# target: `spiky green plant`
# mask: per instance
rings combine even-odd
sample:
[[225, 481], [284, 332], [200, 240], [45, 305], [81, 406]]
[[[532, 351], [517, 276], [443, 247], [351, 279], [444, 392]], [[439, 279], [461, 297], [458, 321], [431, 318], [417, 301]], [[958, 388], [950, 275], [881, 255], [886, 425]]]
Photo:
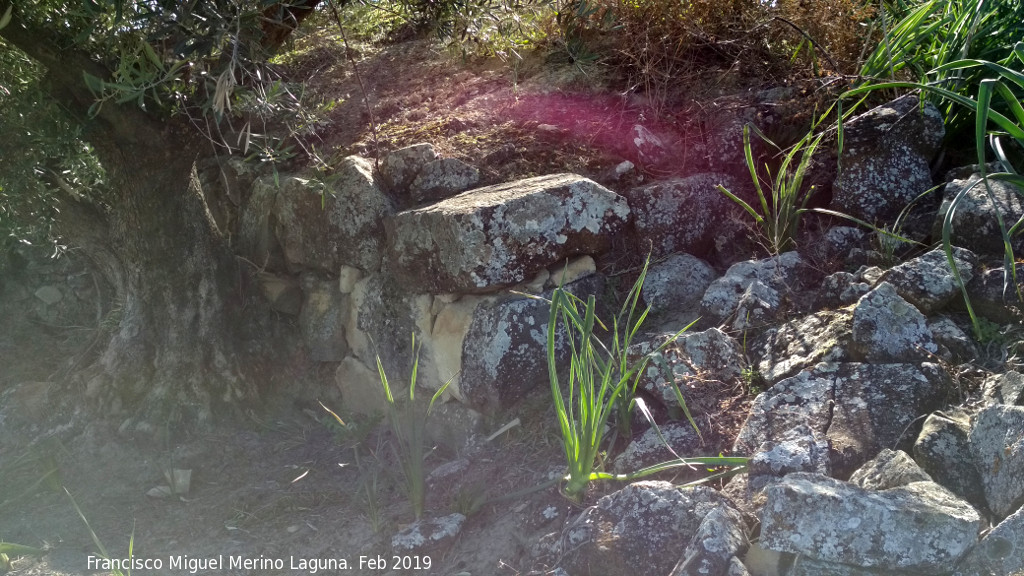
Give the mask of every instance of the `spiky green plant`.
[[394, 448], [401, 466], [406, 485], [407, 494], [417, 520], [422, 517], [425, 503], [425, 485], [424, 462], [427, 452], [426, 422], [435, 402], [444, 392], [453, 380], [454, 376], [442, 385], [435, 393], [425, 407], [415, 402], [415, 395], [420, 349], [413, 334], [412, 341], [413, 362], [407, 398], [396, 397], [393, 393], [379, 355], [375, 357], [382, 387], [387, 404], [386, 417], [393, 432], [396, 443]]
[[[641, 359], [630, 361], [624, 347], [614, 344], [609, 348], [602, 344], [594, 332], [600, 324], [596, 314], [596, 299], [592, 294], [584, 301], [559, 286], [552, 294], [547, 337], [547, 358], [552, 395], [559, 424], [567, 466], [563, 494], [575, 501], [580, 501], [589, 483], [594, 480], [610, 480], [629, 481], [676, 467], [709, 466], [741, 467], [746, 464], [746, 458], [680, 458], [626, 474], [611, 474], [595, 469], [605, 437], [606, 426], [622, 397], [635, 387], [638, 375], [649, 359], [650, 353]], [[565, 333], [570, 351], [570, 363], [564, 384], [559, 372], [556, 338], [560, 320], [566, 328]], [[627, 323], [626, 341], [635, 335], [639, 326]]]
[[[824, 133], [815, 134], [813, 129], [786, 151], [773, 142], [758, 129], [748, 124], [744, 126], [744, 147], [745, 159], [758, 199], [756, 207], [751, 205], [723, 186], [716, 186], [719, 190], [753, 217], [759, 232], [770, 252], [778, 254], [793, 248], [801, 217], [808, 211], [807, 204], [814, 192], [814, 187], [803, 191], [803, 181], [816, 150], [824, 137]], [[774, 175], [766, 164], [764, 178], [754, 160], [750, 136], [751, 127], [762, 140], [780, 152], [782, 160]]]

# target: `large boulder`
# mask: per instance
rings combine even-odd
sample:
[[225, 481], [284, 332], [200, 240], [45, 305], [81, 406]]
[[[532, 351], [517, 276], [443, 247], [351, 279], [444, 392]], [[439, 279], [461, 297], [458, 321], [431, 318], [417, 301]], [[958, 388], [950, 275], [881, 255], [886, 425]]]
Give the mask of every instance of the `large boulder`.
[[[933, 410], [943, 397], [948, 378], [935, 364], [893, 364], [823, 363], [780, 382], [757, 397], [735, 443], [734, 451], [741, 454], [754, 454], [765, 441], [779, 441], [794, 427], [805, 425], [830, 442], [832, 471], [838, 477], [846, 477], [883, 448], [911, 441], [904, 433], [918, 416]], [[885, 406], [886, 410], [878, 410], [876, 406]]]
[[945, 134], [942, 116], [931, 103], [920, 105], [917, 95], [907, 95], [871, 110], [847, 122], [844, 128], [844, 148], [840, 159], [842, 170], [834, 182], [832, 208], [875, 224], [893, 224], [904, 207], [932, 186], [930, 163], [937, 152]]
[[731, 326], [738, 330], [761, 326], [776, 318], [783, 310], [784, 295], [802, 286], [804, 280], [801, 275], [805, 263], [797, 252], [793, 251], [763, 260], [739, 262], [730, 267], [724, 276], [711, 283], [701, 301], [701, 315], [711, 322], [731, 321]]
[[[725, 576], [730, 558], [742, 554], [747, 548], [744, 520], [726, 498], [707, 486], [683, 491], [664, 481], [636, 482], [600, 499], [597, 504], [586, 509], [566, 530], [555, 552], [564, 556], [561, 564], [570, 574], [588, 574], [592, 576], [620, 576], [624, 574], [656, 574]], [[721, 548], [709, 546], [713, 538], [722, 544]], [[707, 566], [708, 572], [696, 571], [698, 565]]]
[[610, 246], [612, 236], [622, 229], [630, 213], [624, 198], [590, 180], [572, 174], [557, 174], [497, 185], [470, 191], [430, 206], [397, 214], [386, 221], [389, 264], [398, 281], [433, 293], [468, 293], [492, 291], [527, 280], [554, 262], [577, 255], [601, 253]]
[[[516, 295], [508, 295], [476, 306], [462, 344], [461, 361], [462, 370], [459, 376], [459, 392], [463, 401], [475, 409], [486, 412], [493, 412], [518, 400], [529, 390], [549, 382], [547, 347], [550, 303], [545, 300]], [[566, 290], [585, 300], [590, 295], [600, 295], [604, 280], [599, 276], [591, 276], [565, 286]], [[555, 338], [556, 361], [563, 363], [568, 360], [570, 352], [565, 334], [565, 326], [560, 322]], [[552, 294], [549, 290], [544, 296], [550, 299]]]
[[644, 302], [649, 305], [654, 313], [688, 310], [697, 306], [706, 290], [717, 276], [713, 268], [702, 260], [689, 254], [674, 254], [664, 260], [651, 265], [641, 291]]
[[410, 185], [408, 190], [410, 199], [416, 204], [441, 200], [455, 195], [471, 188], [479, 182], [480, 176], [478, 169], [456, 158], [446, 158], [432, 161], [424, 165]]
[[683, 252], [700, 256], [707, 254], [715, 247], [715, 243], [729, 222], [739, 210], [733, 202], [715, 187], [721, 185], [734, 192], [740, 189], [740, 180], [732, 176], [718, 173], [703, 173], [683, 178], [671, 180], [632, 190], [626, 193], [636, 219], [636, 229], [641, 242], [649, 242], [655, 255]]
[[[900, 264], [887, 271], [881, 276], [881, 280], [890, 283], [899, 295], [927, 315], [939, 310], [960, 293], [961, 287], [952, 273], [944, 249], [937, 248], [916, 258]], [[954, 247], [952, 251], [954, 262], [964, 284], [971, 281], [977, 260], [976, 256], [968, 250]]]
[[967, 415], [954, 411], [929, 413], [913, 446], [913, 453], [916, 461], [931, 478], [952, 492], [968, 501], [982, 512], [988, 512], [981, 477], [972, 457], [968, 437], [970, 430], [970, 420]]
[[817, 474], [795, 473], [766, 488], [766, 503], [762, 513], [760, 545], [768, 549], [797, 554], [813, 559], [867, 568], [912, 572], [920, 574], [944, 572], [965, 554], [976, 541], [982, 519], [972, 507], [934, 482], [920, 481], [881, 491], [872, 491]]
[[391, 152], [382, 159], [379, 166], [381, 180], [388, 189], [397, 193], [407, 190], [425, 165], [436, 160], [438, 156], [432, 144], [428, 143], [418, 143]]
[[279, 190], [274, 203], [275, 231], [290, 270], [319, 269], [335, 274], [342, 263], [373, 272], [380, 267], [383, 244], [383, 219], [394, 211], [392, 206], [373, 178], [373, 167], [371, 161], [352, 155], [343, 160], [327, 183], [292, 177], [281, 177]]
[[868, 362], [910, 362], [927, 360], [930, 354], [936, 353], [938, 349], [924, 315], [916, 308], [900, 296], [892, 285], [887, 282], [882, 282], [858, 301], [853, 313], [851, 357]]
[[[980, 254], [1003, 256], [1004, 246], [999, 227], [1000, 216], [1007, 227], [1024, 217], [1024, 190], [1010, 183], [989, 179], [987, 188], [978, 172], [965, 179], [956, 179], [946, 185], [941, 206], [933, 227], [933, 235], [940, 238], [945, 217], [955, 198], [963, 194], [957, 205], [951, 221], [951, 242]], [[1024, 237], [1018, 234], [1010, 241], [1016, 253], [1024, 251]]]
[[998, 518], [1004, 518], [1019, 509], [1024, 503], [1024, 406], [991, 405], [981, 410], [973, 420], [968, 442], [975, 463], [980, 473], [986, 500], [992, 513]]

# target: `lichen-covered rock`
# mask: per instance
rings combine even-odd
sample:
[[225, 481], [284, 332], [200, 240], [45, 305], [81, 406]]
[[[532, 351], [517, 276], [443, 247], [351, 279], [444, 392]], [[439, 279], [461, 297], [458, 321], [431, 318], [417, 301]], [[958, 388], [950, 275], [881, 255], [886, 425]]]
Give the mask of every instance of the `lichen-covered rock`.
[[[586, 509], [565, 531], [558, 544], [563, 558], [561, 565], [571, 574], [588, 574], [592, 576], [620, 576], [624, 574], [669, 574], [686, 555], [687, 546], [700, 531], [702, 523], [710, 516], [725, 531], [726, 547], [718, 554], [726, 554], [734, 544], [730, 536], [736, 525], [743, 529], [742, 520], [725, 498], [707, 486], [683, 491], [664, 481], [636, 482], [600, 499], [597, 504]], [[711, 554], [702, 554], [694, 547], [694, 560], [706, 559]]]
[[840, 271], [827, 276], [823, 281], [817, 296], [817, 308], [834, 308], [851, 304], [858, 300], [871, 289], [871, 285], [856, 274]]
[[996, 403], [1014, 405], [1024, 405], [1024, 375], [1016, 371], [1009, 371], [1002, 374], [992, 376], [986, 379], [982, 387], [983, 396], [990, 401]]
[[764, 260], [740, 262], [730, 267], [724, 276], [712, 282], [701, 300], [701, 316], [712, 322], [720, 322], [731, 319], [732, 327], [739, 330], [762, 325], [775, 317], [780, 310], [784, 294], [801, 286], [800, 271], [804, 263], [797, 251], [792, 251]]
[[636, 229], [641, 241], [650, 241], [655, 256], [679, 252], [683, 252], [699, 256], [705, 255], [712, 250], [717, 236], [731, 215], [738, 213], [736, 205], [715, 187], [720, 184], [732, 191], [737, 191], [741, 181], [732, 176], [716, 173], [703, 173], [684, 178], [666, 181], [627, 192], [630, 207], [636, 219]]
[[884, 448], [877, 456], [860, 467], [850, 478], [850, 483], [867, 490], [878, 491], [905, 486], [913, 482], [933, 481], [931, 477], [918, 466], [915, 462], [906, 452]]
[[[979, 254], [1002, 256], [1005, 251], [999, 227], [999, 215], [1008, 227], [1024, 216], [1024, 190], [1008, 182], [990, 179], [987, 189], [978, 172], [964, 180], [954, 180], [946, 185], [941, 206], [935, 220], [933, 234], [941, 234], [945, 217], [956, 197], [966, 188], [970, 188], [957, 204], [951, 223], [950, 239], [954, 245], [961, 246]], [[1024, 250], [1024, 237], [1018, 234], [1010, 241], [1016, 253]]]
[[901, 487], [875, 492], [817, 474], [795, 473], [766, 488], [766, 502], [761, 519], [761, 546], [769, 549], [793, 553], [822, 561], [841, 563], [861, 567], [931, 573], [947, 571], [976, 541], [982, 519], [972, 507], [934, 482], [915, 482]]
[[422, 291], [448, 293], [469, 293], [491, 291], [527, 280], [542, 269], [559, 260], [581, 254], [599, 254], [610, 246], [611, 237], [623, 227], [630, 213], [624, 198], [587, 179], [569, 174], [557, 174], [497, 185], [470, 191], [427, 207], [400, 213], [386, 221], [389, 265], [400, 283], [418, 286]]
[[[946, 305], [959, 293], [961, 289], [951, 271], [943, 249], [937, 248], [916, 258], [898, 265], [885, 272], [881, 277], [882, 281], [890, 283], [901, 297], [915, 306], [924, 314], [931, 314]], [[954, 261], [964, 284], [973, 279], [973, 271], [978, 258], [968, 250], [954, 247], [953, 252]]]
[[927, 360], [929, 353], [934, 354], [938, 350], [923, 314], [899, 295], [891, 284], [883, 282], [859, 300], [854, 310], [851, 355], [856, 359], [868, 362], [909, 362]]
[[422, 168], [409, 186], [409, 196], [415, 204], [441, 200], [462, 192], [476, 185], [481, 178], [478, 169], [456, 158], [446, 158], [428, 162]]
[[735, 573], [737, 556], [745, 553], [749, 545], [742, 516], [734, 509], [724, 506], [720, 506], [710, 510], [701, 522], [697, 531], [692, 537], [679, 563], [674, 567], [668, 576], [728, 576]]
[[302, 276], [302, 289], [304, 300], [299, 317], [299, 322], [304, 341], [312, 360], [320, 362], [340, 362], [348, 353], [348, 346], [345, 334], [345, 319], [348, 313], [348, 297], [340, 293], [336, 281], [321, 280], [312, 275], [307, 274]]
[[390, 202], [373, 180], [371, 161], [355, 156], [351, 156], [344, 159], [336, 169], [329, 186], [325, 183], [293, 177], [281, 177], [279, 190], [274, 203], [275, 233], [282, 247], [287, 264], [291, 270], [318, 269], [335, 274], [341, 264], [345, 264], [371, 271], [377, 270], [380, 266], [383, 244], [383, 219], [394, 211]]
[[[547, 362], [547, 336], [551, 305], [546, 301], [515, 295], [488, 302], [475, 308], [472, 319], [463, 341], [461, 357], [462, 371], [459, 377], [459, 391], [464, 402], [476, 410], [491, 413], [514, 402], [538, 385], [547, 385], [549, 377]], [[590, 295], [600, 295], [604, 285], [602, 276], [592, 276], [563, 287], [568, 291], [585, 300]], [[564, 335], [566, 327], [560, 321], [556, 338], [556, 360], [561, 363], [568, 361], [569, 347]], [[552, 293], [548, 292], [544, 295], [549, 299]]]
[[927, 102], [922, 108], [916, 95], [907, 95], [871, 110], [847, 122], [845, 126], [844, 147], [841, 158], [842, 169], [833, 186], [833, 208], [846, 214], [877, 224], [893, 224], [904, 207], [932, 185], [929, 163], [938, 150], [944, 136], [944, 123], [941, 115], [935, 107]]
[[760, 360], [757, 365], [759, 372], [765, 380], [770, 385], [821, 362], [843, 362], [851, 359], [848, 352], [852, 339], [852, 311], [847, 308], [834, 311], [824, 311], [791, 321], [779, 327], [767, 331], [756, 339], [752, 348]]
[[438, 156], [432, 144], [426, 143], [418, 143], [392, 152], [385, 156], [380, 163], [380, 175], [383, 182], [391, 191], [400, 192], [408, 189], [422, 168], [428, 163], [436, 160]]
[[755, 398], [747, 418], [735, 442], [733, 452], [740, 454], [754, 454], [763, 443], [782, 440], [789, 431], [803, 424], [819, 435], [825, 435], [831, 420], [831, 411], [835, 390], [835, 375], [839, 365], [831, 364], [821, 364], [809, 370], [805, 370], [792, 377], [783, 380]]
[[400, 554], [404, 553], [429, 552], [436, 551], [452, 543], [461, 531], [462, 526], [466, 520], [465, 516], [459, 513], [454, 513], [449, 515], [437, 518], [421, 519], [403, 529], [391, 537], [391, 545], [394, 552]]
[[639, 388], [648, 392], [670, 410], [678, 409], [678, 401], [673, 384], [682, 392], [688, 408], [694, 415], [713, 410], [718, 406], [700, 406], [700, 387], [707, 385], [710, 380], [729, 383], [739, 378], [745, 365], [741, 347], [737, 341], [716, 328], [699, 332], [685, 333], [659, 352], [655, 352], [675, 334], [663, 334], [635, 343], [629, 351], [630, 357], [636, 361], [644, 355], [653, 354], [639, 382]]
[[675, 254], [651, 266], [646, 277], [642, 290], [643, 301], [656, 313], [671, 309], [684, 310], [691, 308], [698, 304], [707, 288], [717, 276], [713, 268], [701, 259], [688, 254]]
[[932, 479], [960, 497], [966, 500], [983, 512], [987, 511], [987, 506], [979, 472], [973, 460], [968, 440], [970, 425], [969, 417], [956, 411], [933, 412], [926, 418], [913, 447], [914, 459]]
[[867, 234], [859, 228], [851, 226], [834, 226], [826, 231], [819, 242], [815, 242], [804, 248], [814, 261], [837, 261], [841, 262], [846, 260], [851, 250], [864, 244]]
[[748, 487], [751, 492], [759, 491], [769, 484], [793, 472], [814, 472], [831, 477], [831, 465], [828, 440], [820, 433], [805, 424], [800, 424], [793, 428], [782, 432], [780, 437], [762, 442], [750, 459], [748, 467]]
[[837, 477], [845, 478], [884, 448], [897, 446], [900, 441], [906, 443], [908, 450], [913, 438], [904, 433], [918, 417], [939, 407], [949, 384], [948, 376], [935, 364], [925, 363], [919, 365], [907, 364], [841, 364], [836, 374], [835, 401], [827, 434], [831, 443], [833, 472]]
[[[883, 364], [875, 365], [852, 363], [829, 364], [823, 363], [780, 382], [756, 398], [735, 443], [734, 451], [741, 454], [754, 454], [763, 442], [781, 440], [789, 430], [803, 424], [817, 434], [826, 437], [830, 443], [832, 472], [839, 477], [846, 477], [883, 448], [892, 446], [902, 438], [905, 429], [919, 415], [927, 412], [940, 402], [947, 377], [935, 364]], [[879, 410], [876, 406], [885, 406], [885, 410]]]
[[690, 457], [699, 453], [703, 442], [689, 423], [681, 422], [669, 422], [660, 426], [658, 430], [651, 428], [647, 430], [638, 438], [629, 443], [623, 452], [616, 457], [613, 468], [616, 473], [630, 473], [652, 465], [681, 457]]
[[1001, 576], [1008, 575], [1017, 576], [1024, 573], [1024, 509], [1021, 509], [1002, 521], [990, 532], [963, 558], [954, 573], [955, 576]]
[[450, 375], [440, 373], [432, 348], [426, 344], [432, 325], [432, 296], [428, 294], [411, 294], [404, 292], [394, 280], [382, 274], [373, 274], [357, 282], [350, 296], [352, 309], [346, 332], [353, 352], [365, 365], [375, 367], [378, 354], [389, 378], [396, 381], [408, 380], [413, 364], [412, 339], [415, 335], [418, 346], [423, 345], [419, 355], [417, 383], [429, 389], [437, 389]]
[[1024, 406], [991, 405], [981, 410], [974, 419], [968, 438], [970, 449], [981, 476], [984, 491], [989, 508], [997, 518], [1004, 518], [1013, 513], [1024, 504]]

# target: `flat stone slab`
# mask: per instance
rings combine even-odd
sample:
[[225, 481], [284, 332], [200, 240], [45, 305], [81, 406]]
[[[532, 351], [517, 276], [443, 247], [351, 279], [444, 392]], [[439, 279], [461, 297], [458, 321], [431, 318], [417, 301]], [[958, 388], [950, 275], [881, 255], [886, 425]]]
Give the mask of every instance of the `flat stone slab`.
[[475, 293], [492, 291], [528, 280], [551, 264], [576, 255], [601, 253], [610, 246], [611, 238], [624, 227], [630, 212], [625, 198], [590, 180], [573, 174], [555, 174], [471, 190], [427, 207], [399, 213], [385, 222], [389, 265], [396, 278], [421, 292], [442, 293]]

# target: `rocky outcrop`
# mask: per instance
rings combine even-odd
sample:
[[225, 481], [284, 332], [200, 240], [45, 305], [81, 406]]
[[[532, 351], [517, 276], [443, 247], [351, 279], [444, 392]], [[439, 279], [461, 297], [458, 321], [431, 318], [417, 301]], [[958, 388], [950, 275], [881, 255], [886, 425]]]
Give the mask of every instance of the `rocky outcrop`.
[[760, 546], [773, 550], [792, 553], [821, 561], [872, 569], [899, 570], [920, 574], [941, 572], [960, 559], [976, 541], [982, 520], [971, 506], [933, 482], [921, 481], [890, 489], [872, 491], [817, 474], [793, 473], [766, 488], [766, 501], [761, 519]]
[[623, 198], [590, 180], [572, 175], [563, 174], [535, 178], [473, 190], [430, 206], [400, 213], [387, 221], [388, 255], [391, 270], [399, 282], [433, 293], [472, 293], [498, 290], [526, 280], [553, 263], [575, 255], [600, 253], [610, 245], [611, 237], [625, 225], [630, 212]]
[[733, 563], [732, 558], [743, 554], [748, 544], [745, 533], [746, 527], [742, 517], [723, 496], [710, 488], [700, 487], [690, 490], [681, 490], [667, 482], [652, 481], [635, 483], [599, 500], [596, 505], [584, 510], [552, 545], [549, 553], [563, 557], [561, 564], [570, 574], [589, 574], [593, 576], [618, 576], [622, 574], [671, 574], [675, 576], [703, 574], [725, 576]]
[[730, 267], [723, 277], [712, 282], [701, 300], [701, 315], [711, 322], [729, 322], [734, 329], [741, 330], [752, 327], [759, 327], [778, 317], [783, 308], [783, 295], [800, 289], [803, 283], [801, 273], [804, 262], [798, 253], [794, 251], [764, 260], [741, 262]]
[[664, 182], [625, 192], [635, 216], [635, 225], [641, 244], [650, 243], [656, 256], [680, 252], [701, 256], [708, 254], [715, 246], [715, 239], [720, 237], [732, 214], [738, 213], [736, 205], [715, 187], [721, 185], [734, 192], [740, 189], [741, 181], [732, 176], [718, 173], [705, 173]]
[[[952, 243], [978, 253], [1001, 256], [1005, 250], [999, 227], [999, 218], [1003, 220], [1008, 228], [1024, 216], [1024, 191], [1010, 183], [989, 178], [987, 187], [978, 172], [965, 180], [957, 179], [946, 185], [941, 206], [935, 220], [933, 235], [941, 237], [944, 220], [954, 201], [959, 197], [951, 222], [950, 238]], [[1015, 252], [1024, 251], [1024, 239], [1018, 234], [1011, 242]]]
[[907, 95], [869, 111], [847, 122], [844, 127], [844, 148], [840, 159], [841, 171], [834, 183], [832, 208], [874, 224], [889, 225], [894, 224], [901, 210], [923, 192], [932, 187], [930, 162], [938, 151], [945, 133], [942, 116], [931, 103], [920, 104], [916, 95]]

